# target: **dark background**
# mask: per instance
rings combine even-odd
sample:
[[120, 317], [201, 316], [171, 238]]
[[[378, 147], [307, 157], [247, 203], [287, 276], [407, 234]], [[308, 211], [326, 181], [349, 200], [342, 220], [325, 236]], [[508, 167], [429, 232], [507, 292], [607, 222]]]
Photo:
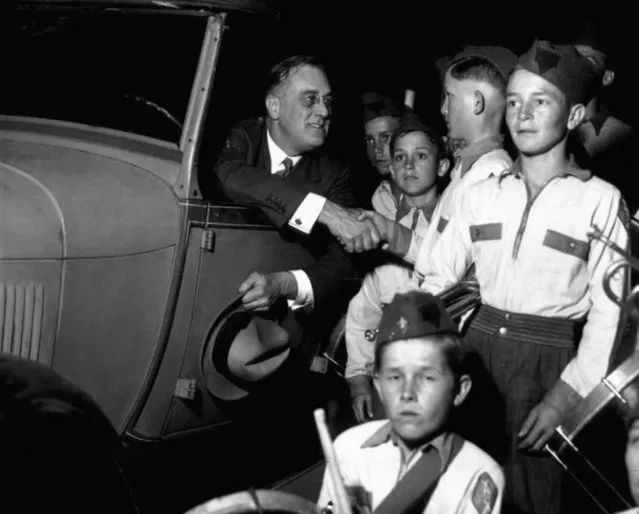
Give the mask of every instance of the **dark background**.
[[[203, 152], [214, 158], [233, 121], [262, 112], [263, 96], [260, 79], [267, 66], [279, 58], [301, 52], [317, 54], [325, 59], [337, 102], [331, 138], [341, 150], [356, 156], [363, 151], [360, 94], [374, 89], [403, 100], [405, 88], [416, 90], [416, 110], [433, 123], [440, 122], [439, 107], [440, 92], [435, 60], [464, 44], [500, 44], [522, 54], [538, 36], [560, 42], [567, 39], [589, 14], [555, 14], [545, 5], [517, 5], [517, 11], [490, 6], [470, 8], [448, 2], [433, 8], [432, 3], [397, 1], [382, 3], [343, 1], [312, 2], [291, 0], [277, 25], [260, 18], [239, 20], [229, 16], [229, 28], [224, 35], [207, 121]], [[185, 111], [202, 34], [193, 30], [193, 24], [179, 16], [151, 21], [128, 15], [89, 16], [68, 24], [64, 30], [50, 31], [33, 38], [34, 30], [13, 31], [5, 1], [0, 0], [0, 45], [5, 65], [0, 82], [0, 113], [45, 115], [146, 133], [170, 140], [179, 137], [179, 131], [157, 112], [130, 99], [133, 95], [152, 100], [181, 119]], [[142, 482], [153, 508], [177, 513], [212, 496], [245, 488], [247, 484], [263, 486], [314, 461], [319, 454], [312, 426], [307, 434], [282, 429], [255, 439], [255, 448], [230, 448], [231, 453], [246, 451], [252, 459], [224, 459], [205, 442], [192, 441], [189, 448], [164, 449], [152, 457], [153, 449], [145, 448], [139, 457], [140, 469], [136, 482]], [[616, 61], [617, 80], [610, 93], [611, 107], [616, 115], [636, 125], [638, 114], [636, 68], [639, 34], [629, 8], [615, 13], [592, 15], [604, 31]], [[207, 175], [206, 159], [201, 159], [201, 171]], [[228, 468], [229, 461], [239, 469]]]
[[587, 21], [595, 22], [599, 31], [599, 37], [606, 45], [615, 61], [617, 77], [610, 95], [618, 115], [635, 125], [639, 114], [635, 93], [637, 55], [639, 48], [639, 36], [630, 7], [607, 13], [579, 12], [554, 12], [546, 6], [530, 4], [508, 8], [482, 3], [474, 7], [445, 1], [434, 8], [431, 2], [399, 0], [381, 3], [352, 2], [331, 0], [320, 4], [301, 3], [309, 7], [298, 6], [295, 11], [284, 16], [282, 21], [290, 26], [290, 46], [321, 54], [335, 68], [331, 78], [337, 87], [353, 90], [381, 90], [402, 99], [405, 88], [416, 89], [416, 109], [430, 115], [438, 112], [439, 94], [434, 60], [465, 44], [488, 44], [505, 46], [519, 54], [525, 52], [536, 38], [565, 42]]

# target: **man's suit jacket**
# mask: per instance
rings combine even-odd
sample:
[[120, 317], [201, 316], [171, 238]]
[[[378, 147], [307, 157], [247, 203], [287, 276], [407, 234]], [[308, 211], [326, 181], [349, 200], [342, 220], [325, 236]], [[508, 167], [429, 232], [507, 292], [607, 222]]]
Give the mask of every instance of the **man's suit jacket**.
[[300, 268], [307, 273], [312, 284], [316, 307], [323, 307], [330, 296], [337, 295], [343, 279], [351, 274], [351, 259], [324, 226], [316, 224], [309, 236], [288, 227], [288, 222], [309, 192], [318, 194], [337, 204], [349, 207], [354, 206], [355, 202], [347, 167], [319, 150], [307, 153], [298, 162], [286, 178], [271, 174], [271, 166], [264, 118], [241, 121], [232, 129], [215, 167], [216, 174], [224, 193], [233, 201], [258, 205], [279, 229], [283, 238], [300, 242], [316, 259], [315, 264]]

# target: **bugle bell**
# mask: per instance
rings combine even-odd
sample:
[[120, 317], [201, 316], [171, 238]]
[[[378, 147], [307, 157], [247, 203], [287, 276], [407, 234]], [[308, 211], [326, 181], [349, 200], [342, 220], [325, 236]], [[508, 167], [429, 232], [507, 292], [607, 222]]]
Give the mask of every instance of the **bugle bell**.
[[[473, 278], [468, 278], [448, 288], [438, 295], [442, 301], [447, 311], [454, 321], [458, 321], [461, 317], [475, 308], [481, 301], [479, 286], [478, 282]], [[365, 338], [369, 341], [374, 341], [379, 331], [378, 329], [370, 329], [365, 331]]]
[[639, 260], [626, 250], [620, 247], [606, 236], [597, 225], [593, 224], [588, 233], [589, 237], [598, 240], [621, 256], [622, 258], [610, 264], [604, 273], [603, 280], [603, 288], [606, 295], [610, 300], [623, 309], [628, 309], [629, 313], [635, 315], [639, 314], [639, 286], [635, 286], [631, 291], [626, 298], [620, 298], [614, 291], [612, 285], [615, 276], [621, 268], [633, 269], [639, 272]]

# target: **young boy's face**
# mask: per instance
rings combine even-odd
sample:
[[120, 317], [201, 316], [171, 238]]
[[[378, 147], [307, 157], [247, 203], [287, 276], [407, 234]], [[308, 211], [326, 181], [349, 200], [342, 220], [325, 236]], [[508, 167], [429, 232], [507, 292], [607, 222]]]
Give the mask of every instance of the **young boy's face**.
[[460, 387], [448, 364], [440, 343], [428, 338], [401, 340], [390, 343], [382, 352], [380, 365], [374, 381], [387, 415], [396, 434], [410, 447], [417, 446], [438, 434], [445, 425], [454, 406], [460, 405], [468, 392], [470, 379], [465, 375], [461, 380], [468, 386]]
[[473, 114], [473, 107], [475, 86], [472, 81], [464, 80], [458, 80], [452, 77], [449, 70], [446, 74], [443, 85], [443, 98], [441, 108], [441, 113], [447, 125], [448, 133], [448, 138], [466, 140], [468, 137], [467, 130], [469, 121]]
[[509, 81], [507, 92], [506, 122], [514, 143], [521, 153], [528, 156], [538, 155], [545, 153], [562, 141], [567, 134], [570, 111], [565, 96], [557, 87], [541, 77], [526, 70], [520, 69], [514, 72]]
[[365, 140], [368, 159], [381, 175], [385, 176], [390, 174], [390, 169], [391, 159], [389, 146], [393, 133], [397, 127], [399, 122], [398, 118], [387, 116], [380, 116], [365, 123]]
[[[438, 175], [443, 167], [440, 163], [437, 147], [422, 131], [414, 131], [403, 135], [396, 140], [392, 154], [392, 165], [391, 169], [393, 178], [401, 191], [408, 196], [419, 196], [425, 193], [436, 185]], [[443, 169], [442, 174], [447, 170]]]

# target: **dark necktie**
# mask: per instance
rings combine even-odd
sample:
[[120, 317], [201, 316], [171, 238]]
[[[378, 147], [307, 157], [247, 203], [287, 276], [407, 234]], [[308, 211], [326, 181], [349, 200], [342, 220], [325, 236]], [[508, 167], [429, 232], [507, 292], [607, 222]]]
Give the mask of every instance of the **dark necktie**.
[[282, 178], [286, 178], [289, 174], [293, 167], [293, 162], [291, 158], [287, 157], [282, 161], [282, 163], [283, 169], [277, 171], [276, 174]]

